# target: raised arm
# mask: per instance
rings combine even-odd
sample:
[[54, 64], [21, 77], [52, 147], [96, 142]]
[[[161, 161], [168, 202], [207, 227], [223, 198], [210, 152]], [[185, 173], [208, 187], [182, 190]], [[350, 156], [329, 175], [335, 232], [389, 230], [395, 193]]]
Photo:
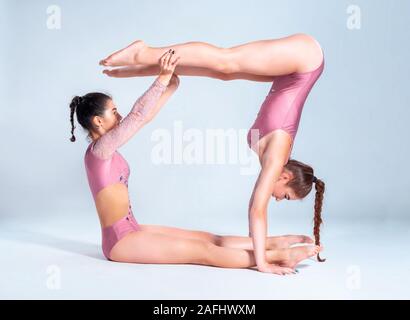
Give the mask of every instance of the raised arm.
[[[170, 97], [171, 93], [175, 91], [175, 85], [170, 84], [178, 58], [172, 59], [172, 53], [164, 55], [160, 62], [161, 66], [161, 71], [158, 77], [145, 93], [137, 99], [128, 115], [122, 120], [120, 124], [101, 136], [96, 142], [93, 148], [93, 153], [102, 159], [109, 159], [115, 151], [124, 144], [158, 113], [160, 109]], [[168, 89], [168, 84], [171, 87]]]
[[151, 121], [166, 103], [176, 90], [178, 89], [180, 81], [178, 76], [174, 73], [165, 91], [166, 92], [163, 92], [161, 96], [154, 107], [153, 107], [151, 111], [146, 117], [147, 121]]
[[294, 273], [292, 269], [269, 264], [266, 257], [267, 218], [267, 211], [269, 202], [272, 195], [275, 183], [279, 178], [286, 163], [289, 148], [285, 139], [277, 139], [272, 142], [267, 150], [266, 150], [262, 159], [262, 169], [257, 180], [250, 200], [249, 209], [249, 225], [250, 235], [252, 238], [255, 258], [258, 270], [264, 272], [281, 274]]

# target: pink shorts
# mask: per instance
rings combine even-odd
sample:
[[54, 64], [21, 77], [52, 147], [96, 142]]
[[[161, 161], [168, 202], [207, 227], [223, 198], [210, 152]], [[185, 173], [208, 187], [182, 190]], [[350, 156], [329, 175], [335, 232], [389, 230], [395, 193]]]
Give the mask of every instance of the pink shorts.
[[130, 232], [139, 231], [140, 229], [139, 225], [133, 215], [131, 208], [130, 207], [129, 213], [124, 217], [117, 221], [112, 225], [102, 229], [102, 249], [105, 256], [110, 261], [110, 254], [112, 249], [118, 241], [119, 241]]

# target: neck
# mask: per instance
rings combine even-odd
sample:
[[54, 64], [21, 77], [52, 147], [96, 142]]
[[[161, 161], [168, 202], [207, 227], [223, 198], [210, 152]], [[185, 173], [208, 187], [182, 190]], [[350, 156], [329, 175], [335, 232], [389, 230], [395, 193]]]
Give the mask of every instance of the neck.
[[90, 134], [90, 137], [94, 143], [100, 136], [101, 135], [98, 135], [93, 132]]

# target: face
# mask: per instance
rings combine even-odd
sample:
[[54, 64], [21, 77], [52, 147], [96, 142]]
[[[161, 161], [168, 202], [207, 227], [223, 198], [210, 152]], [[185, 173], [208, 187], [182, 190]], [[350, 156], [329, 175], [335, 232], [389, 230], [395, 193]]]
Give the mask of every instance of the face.
[[105, 111], [102, 117], [100, 116], [96, 116], [93, 120], [96, 127], [100, 127], [97, 131], [100, 135], [110, 130], [119, 124], [122, 119], [121, 115], [119, 114], [116, 106], [113, 101], [113, 100], [110, 99], [106, 101]]
[[291, 180], [292, 180], [293, 176], [291, 172], [287, 170], [284, 170], [279, 178], [279, 180], [275, 183], [274, 188], [274, 190], [272, 194], [272, 197], [276, 198], [276, 201], [287, 200], [296, 200], [298, 199], [295, 194], [293, 190], [289, 187], [288, 188], [287, 183]]

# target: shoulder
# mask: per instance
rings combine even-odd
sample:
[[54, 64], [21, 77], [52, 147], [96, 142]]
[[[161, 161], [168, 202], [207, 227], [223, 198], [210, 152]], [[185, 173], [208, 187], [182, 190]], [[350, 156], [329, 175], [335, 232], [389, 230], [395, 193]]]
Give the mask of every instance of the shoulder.
[[85, 153], [85, 157], [84, 155], [85, 160], [90, 159], [101, 161], [107, 161], [111, 160], [117, 151], [116, 150], [113, 154], [107, 155], [98, 148], [94, 148], [94, 146], [95, 142], [94, 142], [90, 144]]
[[274, 165], [279, 165], [284, 166], [288, 161], [292, 148], [292, 138], [289, 133], [288, 133], [283, 130], [275, 130], [267, 139], [263, 153], [260, 157], [262, 167], [270, 167]]

